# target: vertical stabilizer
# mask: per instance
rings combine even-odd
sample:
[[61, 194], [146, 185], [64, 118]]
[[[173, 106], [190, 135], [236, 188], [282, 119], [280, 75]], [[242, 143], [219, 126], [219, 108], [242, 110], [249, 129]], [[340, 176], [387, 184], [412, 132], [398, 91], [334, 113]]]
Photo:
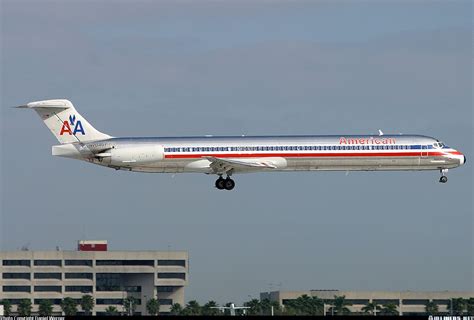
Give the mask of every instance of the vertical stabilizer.
[[107, 139], [112, 137], [97, 130], [84, 118], [77, 112], [72, 103], [68, 100], [62, 99], [56, 100], [48, 100], [32, 102], [17, 108], [26, 108], [33, 109], [36, 111], [43, 121], [60, 143], [86, 142], [90, 141]]

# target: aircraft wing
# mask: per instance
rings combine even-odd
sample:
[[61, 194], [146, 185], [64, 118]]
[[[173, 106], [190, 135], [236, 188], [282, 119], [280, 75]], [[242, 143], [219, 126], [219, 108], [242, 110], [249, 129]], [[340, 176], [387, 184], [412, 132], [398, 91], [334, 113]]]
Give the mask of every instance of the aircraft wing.
[[210, 166], [213, 171], [218, 174], [222, 174], [226, 173], [230, 171], [248, 171], [252, 169], [273, 169], [278, 168], [274, 164], [268, 161], [243, 161], [231, 159], [227, 159], [212, 157], [203, 157], [211, 162]]

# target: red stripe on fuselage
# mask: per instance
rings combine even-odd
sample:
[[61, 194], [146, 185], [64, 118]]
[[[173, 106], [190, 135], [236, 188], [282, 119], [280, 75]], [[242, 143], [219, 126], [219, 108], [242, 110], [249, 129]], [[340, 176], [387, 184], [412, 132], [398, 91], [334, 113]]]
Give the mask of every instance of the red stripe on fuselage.
[[[252, 158], [275, 157], [294, 158], [309, 157], [313, 158], [322, 157], [420, 157], [422, 152], [374, 152], [372, 153], [246, 153], [248, 154], [240, 153], [212, 153], [190, 154], [165, 154], [165, 159], [199, 159], [205, 157], [228, 158]], [[441, 152], [428, 152], [427, 156], [442, 156], [446, 154]], [[424, 153], [422, 157], [425, 157]]]

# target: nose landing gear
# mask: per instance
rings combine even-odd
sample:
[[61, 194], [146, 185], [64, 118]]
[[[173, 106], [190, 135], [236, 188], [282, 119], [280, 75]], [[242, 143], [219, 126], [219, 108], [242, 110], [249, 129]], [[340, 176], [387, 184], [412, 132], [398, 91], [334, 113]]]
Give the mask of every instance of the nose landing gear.
[[440, 183], [446, 183], [448, 180], [447, 176], [445, 175], [448, 171], [448, 169], [440, 169], [441, 176], [439, 180]]
[[229, 176], [225, 179], [222, 178], [222, 176], [219, 176], [215, 183], [216, 188], [220, 190], [230, 190], [234, 189], [235, 185], [235, 184], [234, 180], [229, 177], [231, 176]]

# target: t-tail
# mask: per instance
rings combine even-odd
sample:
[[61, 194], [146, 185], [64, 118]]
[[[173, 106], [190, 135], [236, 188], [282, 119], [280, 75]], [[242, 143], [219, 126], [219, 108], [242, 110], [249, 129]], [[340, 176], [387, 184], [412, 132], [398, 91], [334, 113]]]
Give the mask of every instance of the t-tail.
[[38, 114], [46, 125], [61, 144], [65, 144], [77, 142], [81, 143], [86, 142], [111, 138], [112, 137], [97, 130], [83, 117], [77, 112], [70, 100], [60, 99], [55, 100], [47, 100], [31, 102], [25, 105], [19, 106], [17, 108], [23, 108], [34, 109]]

